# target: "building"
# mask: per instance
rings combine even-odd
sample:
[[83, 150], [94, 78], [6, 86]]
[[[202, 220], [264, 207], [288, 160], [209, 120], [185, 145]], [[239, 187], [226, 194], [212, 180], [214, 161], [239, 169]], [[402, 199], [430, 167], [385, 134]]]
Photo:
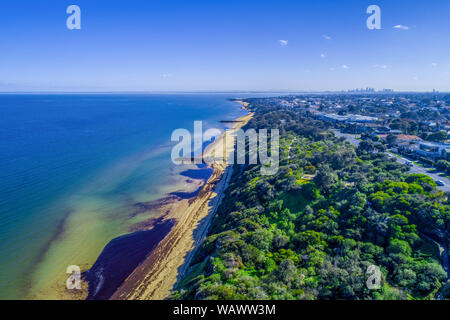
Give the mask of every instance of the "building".
[[417, 143], [402, 142], [404, 143], [398, 143], [397, 148], [398, 152], [402, 154], [406, 154], [411, 155], [415, 153], [419, 148], [419, 144]]
[[422, 140], [421, 138], [415, 135], [411, 135], [401, 134], [399, 135], [397, 135], [396, 140], [398, 143], [408, 143], [417, 142], [421, 142]]
[[444, 143], [440, 144], [427, 142], [421, 142], [423, 143], [419, 143], [419, 148], [415, 151], [417, 155], [430, 159], [434, 160], [443, 159], [447, 159], [450, 152], [450, 144], [448, 143]]
[[374, 117], [358, 115], [354, 114], [341, 115], [335, 114], [317, 113], [316, 117], [321, 120], [329, 122], [338, 123], [374, 123], [378, 121], [378, 118]]
[[445, 160], [450, 161], [450, 148], [447, 148], [443, 150], [442, 153], [442, 159]]

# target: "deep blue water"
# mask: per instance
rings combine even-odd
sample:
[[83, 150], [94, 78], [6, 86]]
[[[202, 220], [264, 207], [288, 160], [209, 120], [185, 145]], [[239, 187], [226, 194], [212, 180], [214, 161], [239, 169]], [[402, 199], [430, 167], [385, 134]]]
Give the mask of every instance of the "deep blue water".
[[[81, 255], [84, 247], [90, 247], [93, 255], [109, 240], [121, 233], [120, 216], [126, 201], [144, 197], [157, 197], [166, 180], [171, 164], [170, 158], [171, 132], [178, 128], [193, 129], [193, 120], [204, 120], [207, 127], [221, 128], [219, 120], [236, 118], [245, 114], [238, 104], [226, 100], [234, 95], [215, 94], [157, 95], [103, 94], [25, 95], [0, 94], [0, 298], [23, 298], [25, 291], [34, 285], [32, 275], [42, 263], [52, 264], [60, 260], [51, 257], [45, 260], [53, 240], [66, 231], [65, 222], [74, 211], [86, 211], [94, 218], [97, 230], [102, 230], [98, 244], [92, 239], [87, 246], [73, 244], [74, 256]], [[55, 267], [45, 266], [46, 273], [50, 273]], [[62, 244], [54, 252], [60, 252], [64, 249]], [[103, 230], [101, 218], [105, 220]]]

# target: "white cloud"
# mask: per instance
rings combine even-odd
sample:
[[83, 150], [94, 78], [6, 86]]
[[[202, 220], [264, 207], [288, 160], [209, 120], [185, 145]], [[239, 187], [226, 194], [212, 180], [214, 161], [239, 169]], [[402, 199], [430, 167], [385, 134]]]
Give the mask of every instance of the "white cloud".
[[409, 27], [405, 25], [400, 24], [398, 25], [393, 26], [394, 29], [404, 30], [408, 30], [410, 29]]
[[288, 40], [279, 40], [280, 45], [283, 46], [287, 46], [288, 44]]
[[342, 68], [345, 69], [349, 69], [349, 66], [348, 66], [344, 64], [343, 66], [342, 64]]
[[377, 68], [379, 68], [384, 70], [388, 69], [388, 66], [384, 64], [377, 64], [372, 67]]
[[165, 79], [168, 78], [172, 77], [172, 74], [168, 73], [164, 73], [166, 74], [161, 74], [161, 78]]
[[325, 58], [327, 56], [323, 53], [321, 53], [320, 56], [321, 58]]
[[438, 65], [438, 63], [434, 62], [432, 63], [431, 64], [432, 67], [437, 67]]
[[331, 40], [332, 38], [330, 36], [326, 35], [322, 35], [322, 37], [326, 40]]

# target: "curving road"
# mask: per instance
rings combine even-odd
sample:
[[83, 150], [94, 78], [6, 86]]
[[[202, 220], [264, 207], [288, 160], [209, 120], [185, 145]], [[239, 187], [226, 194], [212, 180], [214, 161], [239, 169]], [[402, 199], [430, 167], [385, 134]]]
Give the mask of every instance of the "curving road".
[[[445, 185], [443, 186], [438, 186], [437, 188], [445, 192], [449, 192], [450, 190], [450, 179], [443, 177], [440, 176], [439, 173], [429, 172], [430, 168], [423, 167], [413, 162], [411, 167], [410, 168], [410, 173], [419, 173], [424, 174], [430, 177], [435, 181], [438, 180], [442, 181]], [[389, 152], [386, 153], [391, 157], [394, 158], [400, 163], [404, 164], [408, 161], [411, 161], [406, 158], [401, 156], [395, 155]]]
[[[410, 168], [410, 173], [419, 173], [424, 174], [432, 178], [434, 181], [439, 180], [441, 181], [446, 185], [442, 186], [438, 186], [437, 188], [445, 192], [450, 192], [450, 179], [443, 177], [439, 176], [439, 173], [429, 172], [429, 168], [423, 167], [413, 162], [412, 166]], [[359, 146], [360, 140], [357, 139], [358, 135], [354, 134], [350, 134], [342, 133], [338, 130], [333, 130], [334, 134], [338, 137], [345, 137], [349, 142], [355, 146]], [[388, 156], [397, 160], [397, 162], [404, 164], [408, 161], [411, 161], [406, 158], [401, 156], [395, 155], [389, 152], [385, 152], [389, 155]]]

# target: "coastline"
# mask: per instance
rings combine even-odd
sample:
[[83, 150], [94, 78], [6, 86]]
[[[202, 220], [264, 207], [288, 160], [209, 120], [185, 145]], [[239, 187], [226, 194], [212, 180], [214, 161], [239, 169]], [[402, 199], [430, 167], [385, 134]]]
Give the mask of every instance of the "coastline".
[[[176, 221], [168, 233], [155, 247], [151, 252], [131, 273], [109, 299], [118, 300], [138, 299], [145, 300], [158, 300], [167, 298], [176, 283], [185, 272], [195, 250], [202, 241], [206, 234], [211, 220], [220, 203], [232, 173], [232, 167], [227, 164], [226, 157], [234, 148], [233, 133], [243, 127], [254, 115], [250, 113], [237, 119], [232, 128], [223, 133], [220, 137], [206, 147], [203, 154], [207, 167], [212, 169], [212, 173], [196, 196], [172, 202], [160, 211], [165, 213], [161, 216], [163, 221]], [[226, 161], [217, 161], [213, 158], [217, 154], [217, 150], [222, 150]], [[243, 109], [247, 111], [247, 103], [237, 100], [233, 102], [241, 103]]]
[[[109, 276], [108, 282], [115, 277], [109, 271], [117, 271], [122, 275], [142, 257], [141, 253], [149, 254], [153, 243], [163, 237], [170, 224], [158, 225], [157, 220], [175, 209], [181, 200], [194, 198], [200, 191], [214, 170], [206, 170], [204, 165], [173, 165], [170, 155], [174, 143], [167, 140], [174, 128], [190, 128], [194, 120], [203, 119], [205, 130], [214, 127], [228, 130], [232, 125], [220, 123], [222, 119], [235, 119], [247, 113], [227, 95], [207, 95], [178, 96], [125, 96], [105, 99], [103, 95], [71, 97], [46, 97], [45, 101], [38, 96], [30, 100], [30, 107], [40, 106], [39, 116], [27, 113], [25, 120], [36, 118], [36, 126], [40, 127], [57, 108], [65, 120], [63, 127], [70, 126], [74, 131], [62, 130], [61, 135], [53, 135], [54, 130], [61, 130], [60, 123], [49, 123], [48, 135], [34, 139], [33, 130], [27, 130], [23, 137], [35, 142], [37, 146], [47, 146], [50, 140], [55, 142], [54, 148], [38, 151], [42, 168], [35, 172], [31, 161], [26, 160], [20, 167], [15, 164], [10, 168], [17, 171], [10, 180], [5, 180], [4, 190], [13, 195], [17, 194], [17, 201], [9, 197], [1, 217], [14, 217], [10, 230], [1, 229], [6, 241], [2, 241], [3, 267], [0, 289], [2, 296], [7, 299], [50, 300], [79, 300], [88, 297], [88, 282], [82, 281], [82, 290], [67, 290], [68, 266], [78, 266], [83, 276], [93, 267], [100, 256], [109, 244], [117, 255], [129, 244], [134, 244], [132, 258], [109, 261], [111, 266], [117, 264], [117, 268], [106, 268], [102, 275]], [[66, 101], [96, 105], [80, 113], [70, 108], [73, 112], [65, 113]], [[17, 182], [28, 177], [27, 171], [40, 188], [28, 183], [18, 188], [13, 188]], [[18, 99], [4, 106], [12, 109], [22, 100]], [[93, 118], [89, 124], [78, 121], [79, 117]], [[136, 104], [130, 113], [124, 103]], [[103, 115], [112, 122], [102, 121], [98, 114]], [[149, 122], [158, 124], [149, 131]], [[17, 150], [16, 144], [8, 142], [13, 150]], [[134, 127], [130, 128], [123, 123], [132, 123]], [[60, 157], [62, 149], [66, 156]], [[91, 129], [85, 133], [86, 125]], [[105, 258], [112, 251], [106, 251]], [[158, 234], [153, 239], [151, 233]], [[71, 144], [65, 142], [70, 138]]]

